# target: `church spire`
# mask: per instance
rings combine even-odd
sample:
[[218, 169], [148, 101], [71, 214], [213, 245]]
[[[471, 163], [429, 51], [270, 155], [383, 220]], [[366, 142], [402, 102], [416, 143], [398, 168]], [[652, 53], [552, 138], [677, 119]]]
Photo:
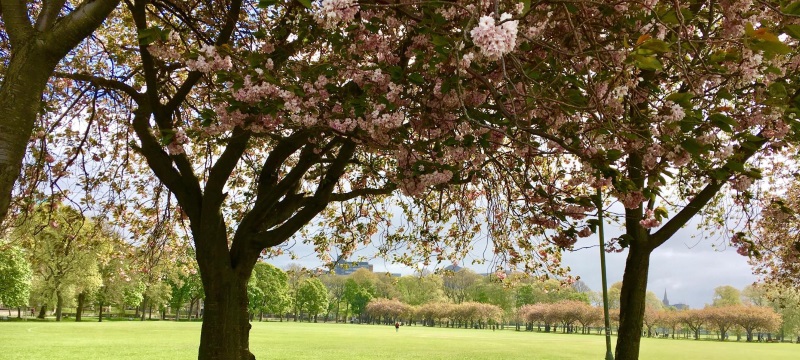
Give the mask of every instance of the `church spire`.
[[668, 297], [667, 296], [667, 292], [665, 288], [663, 300], [662, 301], [663, 305], [667, 307], [670, 306], [669, 303]]

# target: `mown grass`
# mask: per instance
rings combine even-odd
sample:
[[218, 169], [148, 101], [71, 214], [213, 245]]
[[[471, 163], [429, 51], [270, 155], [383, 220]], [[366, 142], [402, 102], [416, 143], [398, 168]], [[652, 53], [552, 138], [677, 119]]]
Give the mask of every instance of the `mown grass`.
[[[251, 333], [251, 349], [258, 359], [389, 360], [423, 359], [430, 360], [473, 359], [602, 359], [604, 352], [604, 337], [595, 335], [574, 335], [503, 331], [430, 328], [403, 326], [397, 334], [392, 326], [291, 323], [254, 323]], [[88, 322], [8, 322], [0, 323], [0, 360], [88, 359], [92, 360], [113, 359], [195, 359], [199, 341], [200, 323], [132, 322]], [[652, 360], [701, 359], [737, 360], [754, 359], [763, 360], [800, 359], [800, 344], [741, 343], [662, 339], [643, 339], [640, 359]]]

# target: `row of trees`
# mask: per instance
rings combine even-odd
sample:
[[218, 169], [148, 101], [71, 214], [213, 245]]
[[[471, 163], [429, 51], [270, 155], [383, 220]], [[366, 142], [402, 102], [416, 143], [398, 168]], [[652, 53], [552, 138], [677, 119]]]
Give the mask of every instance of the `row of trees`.
[[373, 322], [388, 324], [401, 320], [411, 324], [419, 323], [426, 326], [440, 326], [472, 328], [485, 328], [504, 324], [504, 311], [497, 305], [474, 302], [464, 302], [457, 304], [441, 302], [434, 302], [416, 306], [409, 305], [395, 299], [378, 298], [369, 302], [365, 309], [365, 313], [371, 317]]
[[155, 248], [143, 241], [139, 244], [128, 241], [102, 219], [89, 219], [74, 208], [61, 204], [41, 204], [34, 210], [22, 225], [7, 233], [2, 245], [3, 249], [1, 259], [3, 279], [13, 283], [0, 289], [0, 301], [4, 306], [27, 310], [35, 308], [43, 319], [51, 309], [57, 321], [61, 321], [64, 308], [73, 308], [76, 321], [81, 321], [84, 309], [93, 309], [101, 322], [105, 310], [114, 307], [116, 315], [125, 314], [126, 309], [135, 309], [135, 316], [152, 317], [153, 309], [163, 318], [168, 312], [175, 316], [185, 308], [188, 315], [198, 316], [203, 290], [192, 249], [172, 236], [161, 247]]

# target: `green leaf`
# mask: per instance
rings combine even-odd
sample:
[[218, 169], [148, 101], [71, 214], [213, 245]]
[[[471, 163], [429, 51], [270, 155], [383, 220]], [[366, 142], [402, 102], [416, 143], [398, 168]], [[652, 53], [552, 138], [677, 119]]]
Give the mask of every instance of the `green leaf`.
[[660, 206], [654, 209], [654, 215], [656, 219], [660, 221], [664, 218], [668, 218], [668, 212], [665, 207]]
[[694, 96], [693, 94], [684, 92], [679, 92], [677, 93], [673, 93], [666, 97], [666, 100], [670, 100], [684, 108], [691, 108], [691, 101]]
[[732, 118], [728, 116], [721, 113], [715, 113], [710, 115], [708, 119], [710, 122], [725, 132], [732, 133], [734, 127], [738, 126], [738, 122]]
[[424, 82], [424, 77], [419, 73], [413, 73], [409, 75], [408, 76], [409, 81], [418, 85], [422, 85]]
[[780, 55], [784, 55], [789, 53], [793, 50], [789, 46], [779, 41], [772, 41], [765, 40], [761, 41], [754, 41], [750, 43], [749, 48], [753, 50], [758, 50], [762, 51], [769, 56], [777, 54]]
[[797, 2], [793, 2], [788, 5], [784, 7], [782, 11], [785, 13], [793, 15], [800, 15], [800, 1], [795, 1]]
[[259, 0], [258, 7], [264, 9], [277, 4], [278, 1], [276, 0]]
[[744, 164], [736, 161], [731, 161], [726, 164], [726, 167], [733, 171], [738, 172], [745, 172]]
[[298, 2], [304, 6], [309, 9], [313, 9], [312, 8], [311, 0], [297, 0]]
[[682, 142], [681, 141], [681, 146], [688, 152], [693, 155], [697, 155], [701, 152], [702, 148], [702, 146], [696, 139], [692, 138], [687, 138], [687, 139]]
[[630, 234], [624, 234], [618, 238], [618, 242], [622, 248], [627, 248], [631, 243], [634, 239]]
[[635, 66], [640, 69], [645, 70], [659, 71], [663, 69], [662, 63], [655, 56], [632, 55], [633, 61]]
[[768, 88], [768, 93], [772, 96], [776, 98], [783, 99], [787, 97], [788, 96], [788, 92], [785, 87], [783, 83], [777, 82], [773, 82], [775, 83], [770, 84]]
[[656, 53], [666, 53], [671, 51], [669, 44], [664, 41], [657, 39], [650, 39], [641, 44], [639, 48], [650, 50]]
[[138, 34], [138, 39], [141, 45], [149, 45], [156, 41], [161, 40], [166, 38], [168, 31], [164, 31], [157, 26], [152, 27], [140, 30]]
[[788, 24], [790, 25], [786, 25], [784, 29], [786, 34], [796, 39], [800, 39], [800, 25], [792, 24]]
[[617, 160], [621, 158], [623, 154], [621, 150], [613, 149], [606, 151], [606, 158], [610, 161], [612, 162]]

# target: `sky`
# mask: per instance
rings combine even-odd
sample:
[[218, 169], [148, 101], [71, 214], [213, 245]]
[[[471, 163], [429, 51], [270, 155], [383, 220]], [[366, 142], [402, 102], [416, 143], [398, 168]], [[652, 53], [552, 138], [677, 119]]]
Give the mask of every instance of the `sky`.
[[[695, 224], [690, 223], [652, 253], [647, 290], [654, 292], [661, 300], [666, 290], [670, 304], [682, 303], [687, 304], [692, 308], [701, 308], [711, 303], [715, 287], [729, 285], [741, 289], [757, 280], [747, 262], [747, 258], [736, 253], [736, 249], [720, 246], [720, 240], [715, 238], [703, 239]], [[571, 273], [580, 277], [593, 291], [601, 290], [601, 281], [599, 251], [598, 247], [590, 247], [578, 251], [564, 253], [563, 264], [571, 268]], [[285, 256], [270, 260], [276, 266], [285, 267], [291, 263], [298, 264], [307, 268], [315, 268], [321, 265], [310, 247], [306, 250], [303, 244], [297, 244], [294, 250], [301, 258], [292, 260]], [[627, 251], [620, 253], [606, 253], [608, 286], [622, 279]], [[408, 275], [413, 273], [414, 269], [378, 258], [368, 261], [374, 265], [374, 272], [387, 272]], [[622, 229], [615, 225], [606, 225], [606, 238], [609, 239], [622, 234]], [[597, 236], [580, 239], [575, 248], [587, 247], [599, 243]], [[493, 272], [492, 264], [481, 265], [464, 265], [479, 273]], [[367, 254], [367, 249], [356, 254]]]

